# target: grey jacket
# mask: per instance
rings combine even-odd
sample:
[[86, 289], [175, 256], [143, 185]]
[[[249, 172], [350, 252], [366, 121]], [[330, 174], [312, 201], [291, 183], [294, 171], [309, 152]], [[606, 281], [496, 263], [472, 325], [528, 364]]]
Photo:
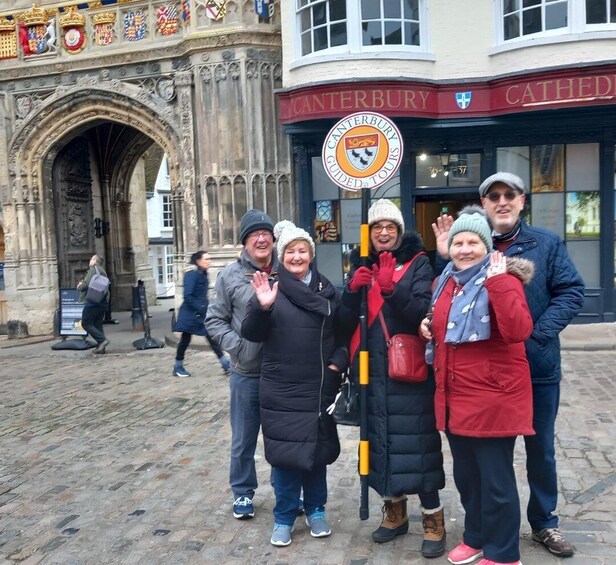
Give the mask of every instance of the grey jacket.
[[[260, 377], [262, 355], [261, 350], [262, 344], [248, 341], [241, 336], [241, 326], [246, 313], [248, 303], [253, 294], [250, 283], [254, 273], [260, 269], [255, 265], [247, 252], [243, 249], [239, 258], [219, 272], [214, 288], [214, 296], [210, 300], [205, 321], [206, 329], [211, 338], [223, 348], [230, 356], [233, 371], [243, 376]], [[278, 267], [278, 259], [273, 252], [271, 277], [275, 277]]]

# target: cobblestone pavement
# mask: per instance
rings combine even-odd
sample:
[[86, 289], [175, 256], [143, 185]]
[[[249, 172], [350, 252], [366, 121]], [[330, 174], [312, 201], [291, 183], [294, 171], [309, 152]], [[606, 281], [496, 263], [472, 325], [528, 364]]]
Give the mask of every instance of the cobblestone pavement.
[[[422, 559], [418, 500], [414, 497], [410, 500], [411, 533], [383, 546], [371, 543], [370, 534], [381, 520], [379, 498], [370, 493], [370, 520], [358, 520], [359, 483], [356, 471], [357, 429], [340, 427], [343, 455], [330, 467], [328, 512], [334, 533], [329, 539], [312, 539], [302, 519], [297, 521], [292, 545], [280, 549], [269, 545], [274, 499], [261, 445], [258, 450], [258, 474], [261, 485], [255, 498], [256, 517], [248, 521], [236, 521], [230, 513], [232, 498], [227, 482], [230, 433], [228, 418], [228, 384], [212, 352], [189, 350], [186, 361], [194, 376], [186, 379], [170, 377], [173, 351], [169, 348], [140, 351], [113, 348], [106, 356], [93, 356], [88, 351], [51, 351], [47, 342], [0, 350], [0, 565], [21, 564], [238, 564], [253, 563], [332, 564], [447, 563], [445, 556], [432, 560]], [[616, 564], [616, 495], [614, 406], [616, 399], [616, 352], [564, 352], [564, 377], [557, 443], [560, 476], [562, 528], [577, 547], [577, 556], [563, 561], [569, 565]], [[448, 486], [443, 491], [450, 549], [461, 539], [462, 512], [451, 476], [451, 458], [445, 442]], [[521, 548], [524, 565], [542, 565], [560, 562], [531, 540], [527, 524], [523, 522]], [[518, 443], [516, 462], [523, 505], [527, 498], [523, 469], [523, 454]]]

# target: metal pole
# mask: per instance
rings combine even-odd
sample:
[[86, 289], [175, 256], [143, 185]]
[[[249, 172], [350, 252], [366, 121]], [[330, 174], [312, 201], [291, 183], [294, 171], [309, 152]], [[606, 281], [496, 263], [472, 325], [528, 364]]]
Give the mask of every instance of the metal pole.
[[[368, 328], [367, 287], [362, 287], [361, 292], [361, 300], [359, 320], [360, 330], [359, 365], [359, 384], [360, 418], [359, 470], [361, 491], [360, 498], [360, 519], [365, 520], [369, 518], [368, 497], [369, 458], [368, 421], [368, 411], [367, 407], [369, 375]], [[362, 188], [361, 218], [360, 249], [361, 264], [366, 265], [369, 252], [369, 236], [368, 213], [370, 194], [369, 188]]]

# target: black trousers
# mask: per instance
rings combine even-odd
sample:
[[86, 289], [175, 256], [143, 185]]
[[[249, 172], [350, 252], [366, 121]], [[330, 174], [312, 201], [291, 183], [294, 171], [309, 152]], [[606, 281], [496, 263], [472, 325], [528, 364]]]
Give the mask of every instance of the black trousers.
[[99, 344], [106, 339], [103, 329], [103, 322], [105, 314], [107, 310], [107, 302], [103, 302], [99, 304], [91, 304], [89, 303], [84, 306], [82, 314], [82, 328]]
[[[187, 332], [182, 332], [181, 338], [177, 348], [176, 356], [176, 360], [180, 361], [184, 361], [185, 352], [191, 341], [192, 334]], [[225, 354], [217, 343], [213, 341], [209, 334], [206, 334], [205, 337], [209, 343], [212, 349], [219, 359]]]
[[519, 549], [520, 505], [513, 465], [515, 437], [491, 438], [478, 438], [447, 434], [453, 458], [453, 475], [465, 513], [464, 543], [476, 549], [482, 548], [486, 559], [507, 563], [520, 561]]

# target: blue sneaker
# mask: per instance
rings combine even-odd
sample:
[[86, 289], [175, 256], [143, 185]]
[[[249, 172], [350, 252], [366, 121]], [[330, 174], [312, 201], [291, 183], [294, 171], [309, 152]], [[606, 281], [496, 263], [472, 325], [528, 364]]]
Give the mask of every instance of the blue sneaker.
[[270, 541], [272, 545], [281, 547], [290, 545], [292, 540], [291, 535], [293, 531], [293, 527], [291, 526], [279, 524], [275, 523], [272, 533]]
[[248, 496], [242, 496], [244, 497], [239, 497], [234, 501], [233, 508], [233, 514], [235, 518], [240, 520], [249, 519], [254, 517], [254, 509], [252, 501]]
[[311, 529], [311, 536], [316, 538], [325, 537], [331, 535], [331, 529], [329, 525], [325, 519], [325, 511], [316, 511], [311, 515], [306, 517], [306, 523]]

